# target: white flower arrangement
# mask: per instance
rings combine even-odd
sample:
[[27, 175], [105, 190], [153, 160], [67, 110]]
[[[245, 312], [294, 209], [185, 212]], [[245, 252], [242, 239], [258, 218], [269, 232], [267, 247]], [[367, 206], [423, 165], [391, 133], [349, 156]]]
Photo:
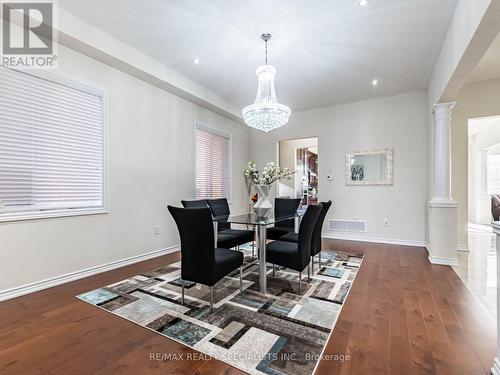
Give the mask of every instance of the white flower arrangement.
[[255, 185], [270, 185], [275, 182], [281, 179], [290, 179], [294, 173], [287, 168], [281, 168], [273, 162], [268, 162], [264, 168], [261, 176], [257, 169], [256, 164], [253, 160], [247, 163], [247, 168], [245, 172], [245, 176]]

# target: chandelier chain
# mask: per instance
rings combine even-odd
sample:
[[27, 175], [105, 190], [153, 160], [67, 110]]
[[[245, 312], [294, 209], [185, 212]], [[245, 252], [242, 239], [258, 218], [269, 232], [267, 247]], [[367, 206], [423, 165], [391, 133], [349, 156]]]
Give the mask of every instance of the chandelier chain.
[[269, 41], [265, 40], [265, 65], [269, 64], [268, 63], [268, 42]]

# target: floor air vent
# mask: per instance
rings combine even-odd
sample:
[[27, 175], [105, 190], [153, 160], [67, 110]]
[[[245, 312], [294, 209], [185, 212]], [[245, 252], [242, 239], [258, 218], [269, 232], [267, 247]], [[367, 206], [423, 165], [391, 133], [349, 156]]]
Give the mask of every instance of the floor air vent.
[[332, 231], [336, 231], [357, 232], [366, 232], [366, 221], [358, 220], [329, 220], [328, 225], [328, 229]]

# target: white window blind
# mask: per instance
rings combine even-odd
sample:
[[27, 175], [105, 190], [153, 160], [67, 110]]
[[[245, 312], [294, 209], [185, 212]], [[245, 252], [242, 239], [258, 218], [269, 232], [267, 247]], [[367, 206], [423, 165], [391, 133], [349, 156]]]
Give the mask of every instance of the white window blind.
[[231, 182], [230, 179], [230, 151], [229, 153], [230, 142], [229, 137], [220, 134], [211, 130], [197, 126], [196, 131], [196, 154], [195, 159], [196, 163], [195, 168], [195, 194], [197, 199], [206, 198], [225, 198], [230, 199]]
[[0, 68], [0, 217], [17, 213], [31, 213], [92, 209], [103, 208], [103, 139], [104, 125], [102, 92], [57, 76], [49, 75], [40, 76], [12, 70]]

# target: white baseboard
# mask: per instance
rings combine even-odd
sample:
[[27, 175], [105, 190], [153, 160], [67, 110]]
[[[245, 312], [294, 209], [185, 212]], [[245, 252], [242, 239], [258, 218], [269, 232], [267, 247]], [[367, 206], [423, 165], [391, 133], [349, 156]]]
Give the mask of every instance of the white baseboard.
[[468, 245], [466, 244], [458, 244], [457, 247], [457, 251], [469, 252], [470, 251]]
[[457, 259], [452, 258], [448, 258], [432, 256], [429, 252], [429, 261], [433, 264], [439, 265], [458, 266], [458, 262]]
[[500, 360], [497, 356], [494, 360], [494, 362], [493, 366], [490, 370], [491, 374], [494, 375], [500, 375]]
[[375, 237], [365, 237], [351, 236], [353, 235], [338, 233], [340, 234], [328, 232], [330, 233], [322, 233], [323, 238], [333, 239], [362, 242], [377, 243], [389, 244], [398, 245], [418, 247], [426, 247], [426, 241], [407, 240], [395, 239], [391, 239]]
[[77, 271], [53, 277], [43, 280], [4, 290], [0, 290], [0, 301], [3, 301], [52, 287], [80, 279], [115, 269], [174, 252], [179, 249], [179, 245], [174, 246], [123, 259]]

